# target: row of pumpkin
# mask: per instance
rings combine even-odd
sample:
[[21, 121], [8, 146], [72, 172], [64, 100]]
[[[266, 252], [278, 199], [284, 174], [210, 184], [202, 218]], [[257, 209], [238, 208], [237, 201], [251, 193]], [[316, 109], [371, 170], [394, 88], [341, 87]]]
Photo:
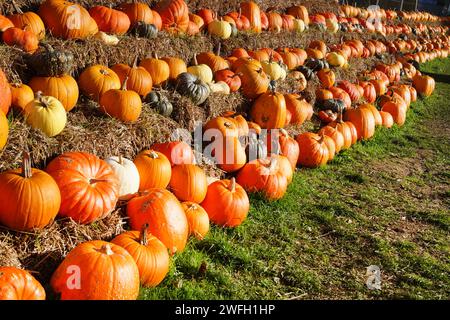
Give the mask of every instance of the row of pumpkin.
[[[148, 38], [155, 38], [158, 31], [163, 29], [169, 32], [194, 35], [205, 29], [212, 35], [224, 39], [237, 34], [238, 30], [245, 30], [258, 33], [264, 30], [275, 32], [282, 30], [302, 32], [311, 24], [334, 33], [338, 31], [377, 32], [383, 35], [392, 34], [410, 34], [412, 30], [406, 23], [388, 24], [399, 16], [406, 20], [410, 17], [417, 17], [417, 20], [436, 22], [438, 18], [426, 13], [408, 13], [379, 9], [370, 11], [349, 6], [342, 6], [338, 16], [331, 11], [310, 15], [304, 6], [291, 6], [282, 14], [271, 8], [266, 12], [262, 11], [254, 1], [240, 3], [239, 12], [233, 11], [219, 18], [213, 10], [205, 8], [199, 10], [196, 14], [190, 13], [185, 0], [168, 0], [157, 3], [153, 11], [146, 3], [135, 1], [122, 3], [116, 9], [104, 6], [95, 6], [88, 10], [78, 4], [60, 0], [46, 0], [40, 5], [38, 13], [23, 12], [13, 0], [16, 13], [6, 17], [0, 15], [0, 31], [2, 31], [2, 39], [6, 44], [18, 47], [27, 52], [32, 53], [38, 49], [39, 41], [45, 38], [47, 28], [53, 36], [69, 39], [78, 39], [93, 36], [109, 44], [117, 44], [119, 40], [113, 35], [123, 35], [131, 29], [135, 35]], [[446, 27], [420, 23], [414, 31], [417, 35], [430, 31], [441, 33], [446, 32]]]

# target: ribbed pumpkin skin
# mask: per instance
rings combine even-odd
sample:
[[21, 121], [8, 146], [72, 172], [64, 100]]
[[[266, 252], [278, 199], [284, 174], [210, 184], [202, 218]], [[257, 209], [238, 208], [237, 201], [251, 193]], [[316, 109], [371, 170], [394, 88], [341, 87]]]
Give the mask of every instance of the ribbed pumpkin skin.
[[[55, 293], [60, 294], [61, 300], [136, 300], [139, 294], [139, 271], [137, 266], [131, 255], [123, 248], [117, 245], [103, 241], [96, 240], [82, 243], [72, 249], [53, 274], [50, 283]], [[77, 288], [74, 279], [77, 275], [80, 276], [79, 288]], [[105, 246], [109, 246], [109, 250], [104, 250]]]
[[180, 164], [192, 164], [194, 161], [194, 156], [193, 152], [191, 148], [187, 143], [179, 141], [174, 141], [172, 142], [156, 143], [151, 146], [151, 149], [160, 152], [166, 156], [170, 162], [172, 166]]
[[154, 24], [154, 17], [153, 12], [147, 4], [141, 2], [135, 1], [130, 2], [125, 2], [119, 5], [118, 9], [123, 12], [128, 16], [130, 20], [131, 26], [135, 25], [139, 20], [147, 24]]
[[132, 256], [136, 263], [139, 270], [140, 282], [146, 287], [154, 287], [161, 283], [169, 271], [169, 255], [167, 249], [163, 243], [153, 235], [149, 234], [146, 235], [146, 244], [142, 243], [142, 233], [138, 231], [127, 231], [114, 238], [111, 242], [122, 247]]
[[314, 133], [307, 132], [296, 136], [296, 140], [300, 148], [300, 152], [297, 164], [306, 167], [312, 168], [320, 166], [326, 164], [329, 159], [329, 152], [327, 147], [323, 141], [320, 136]]
[[118, 10], [117, 10], [103, 6], [96, 6], [89, 9], [89, 13], [96, 22], [100, 31], [121, 35], [126, 33], [130, 27], [131, 22], [127, 14]]
[[344, 136], [339, 131], [334, 128], [330, 126], [324, 126], [318, 133], [320, 134], [318, 135], [323, 134], [330, 137], [334, 141], [335, 145], [335, 149], [336, 153], [340, 152], [340, 151], [344, 146], [345, 142], [344, 140]]
[[216, 181], [209, 185], [206, 197], [201, 204], [208, 214], [210, 220], [217, 225], [229, 227], [235, 227], [241, 224], [247, 217], [250, 205], [248, 196], [246, 192], [239, 184], [235, 184], [234, 191], [232, 187], [232, 181], [227, 179]]
[[13, 267], [0, 267], [0, 300], [45, 300], [46, 296], [45, 290], [42, 286], [29, 272]]
[[261, 95], [254, 103], [251, 110], [250, 114], [253, 121], [258, 124], [264, 129], [272, 129], [281, 128], [285, 125], [286, 119], [286, 104], [285, 99], [283, 95], [279, 93], [268, 92]]
[[170, 69], [168, 63], [163, 60], [155, 58], [147, 58], [149, 59], [144, 59], [140, 62], [140, 66], [144, 67], [149, 73], [151, 75], [152, 81], [154, 86], [159, 86], [164, 83], [169, 79], [170, 73]]
[[127, 90], [133, 90], [141, 96], [146, 96], [152, 89], [153, 84], [151, 76], [149, 72], [145, 68], [141, 67], [133, 66], [131, 67], [125, 64], [115, 64], [111, 69], [117, 74], [122, 84], [128, 75], [127, 86]]
[[313, 114], [313, 110], [312, 105], [307, 102], [303, 99], [300, 100], [298, 95], [294, 94], [286, 94], [284, 96], [287, 110], [289, 110], [292, 116], [290, 123], [300, 125], [311, 118]]
[[382, 109], [381, 108], [382, 111], [390, 113], [392, 117], [394, 122], [398, 125], [401, 126], [405, 123], [406, 119], [406, 111], [407, 113], [406, 107], [402, 104], [397, 103], [393, 101], [389, 101], [385, 103], [384, 102]]
[[142, 111], [142, 101], [138, 93], [130, 90], [129, 91], [122, 89], [112, 89], [107, 91], [101, 96], [100, 101], [100, 110], [106, 114], [125, 122], [133, 122], [137, 121]]
[[107, 91], [111, 89], [118, 89], [122, 86], [119, 78], [115, 72], [105, 66], [99, 65], [95, 65], [85, 69], [81, 74], [78, 80], [79, 87], [83, 94], [92, 99], [99, 102], [100, 97]]
[[162, 25], [164, 29], [173, 29], [177, 32], [185, 33], [187, 29], [189, 22], [189, 10], [187, 5], [184, 0], [164, 0], [159, 2], [158, 2], [155, 9], [160, 14], [162, 21]]
[[174, 195], [165, 189], [154, 188], [147, 190], [146, 195], [132, 199], [128, 204], [127, 209], [127, 213], [132, 230], [141, 230], [145, 224], [149, 225], [148, 231], [153, 235], [163, 242], [172, 254], [183, 251], [186, 245], [189, 233], [189, 227], [186, 215], [180, 203]]
[[175, 165], [172, 169], [172, 174], [170, 182], [170, 187], [173, 193], [182, 201], [189, 201], [197, 203], [201, 203], [206, 195], [208, 185], [204, 171], [199, 167], [193, 164], [184, 164], [180, 165]]
[[340, 132], [343, 138], [344, 143], [341, 149], [345, 150], [346, 149], [350, 148], [353, 143], [353, 136], [351, 127], [348, 124], [348, 122], [344, 122], [341, 118], [341, 121], [336, 121], [329, 124], [327, 125], [335, 129], [339, 132]]
[[393, 126], [394, 122], [392, 115], [388, 112], [384, 111], [380, 111], [380, 115], [382, 119], [382, 125], [387, 128], [391, 128]]
[[78, 100], [79, 94], [79, 90], [78, 85], [74, 78], [69, 75], [64, 75], [57, 77], [33, 77], [28, 85], [33, 89], [34, 92], [41, 91], [43, 95], [55, 97], [57, 99], [61, 102], [67, 112], [71, 111], [75, 106]]
[[8, 81], [4, 73], [0, 68], [0, 111], [2, 111], [6, 115], [8, 112], [11, 105], [12, 98], [11, 94], [11, 90]]
[[379, 110], [372, 104], [364, 104], [359, 107], [361, 107], [366, 108], [370, 110], [374, 118], [375, 124], [377, 126], [378, 126], [382, 125], [382, 119], [380, 113], [379, 115]]
[[32, 12], [27, 12], [20, 14], [15, 14], [8, 17], [14, 25], [16, 27], [22, 29], [26, 28], [37, 36], [38, 40], [42, 40], [45, 36], [45, 27], [43, 22], [41, 18], [36, 13]]
[[37, 169], [31, 169], [32, 176], [29, 178], [22, 177], [22, 169], [16, 169], [4, 172], [0, 174], [0, 200], [2, 204], [0, 211], [0, 223], [14, 230], [26, 231], [36, 228], [40, 229], [43, 228], [53, 221], [60, 209], [61, 199], [60, 191], [54, 179], [46, 173]]
[[46, 170], [55, 180], [61, 190], [62, 200], [59, 215], [66, 217], [70, 217], [77, 222], [83, 224], [87, 224], [106, 216], [114, 210], [119, 195], [120, 185], [118, 180], [110, 166], [104, 161], [91, 154], [80, 152], [68, 152], [59, 156], [50, 162]]
[[263, 70], [260, 64], [254, 62], [255, 60], [251, 62], [244, 62], [238, 66], [235, 72], [240, 74], [241, 80], [241, 86], [244, 96], [250, 99], [253, 99], [266, 92], [268, 88], [270, 80]]
[[20, 83], [16, 83], [18, 84], [11, 84], [11, 93], [12, 97], [11, 106], [17, 109], [18, 111], [23, 112], [27, 104], [33, 100], [34, 100], [34, 93], [32, 89], [32, 88], [27, 85]]
[[139, 153], [136, 157], [134, 161], [139, 173], [140, 181], [139, 190], [143, 191], [148, 189], [155, 188], [166, 188], [169, 184], [171, 178], [172, 170], [171, 164], [165, 155], [159, 152], [152, 150], [146, 150]]
[[4, 112], [0, 111], [0, 150], [2, 150], [5, 145], [6, 145], [9, 133], [9, 126], [8, 121], [6, 117], [3, 113]]
[[344, 116], [344, 120], [349, 121], [353, 123], [355, 127], [357, 132], [358, 140], [369, 139], [374, 135], [375, 131], [375, 120], [372, 113], [369, 109], [365, 108], [356, 108], [354, 109], [350, 109], [345, 112]]
[[189, 226], [189, 235], [194, 236], [199, 240], [201, 240], [205, 237], [209, 230], [209, 226], [210, 220], [208, 215], [204, 208], [200, 205], [193, 202], [183, 202], [182, 206], [185, 211]]
[[247, 1], [249, 2], [242, 2], [240, 6], [242, 13], [243, 16], [247, 17], [247, 18], [250, 22], [251, 29], [253, 32], [260, 33], [262, 29], [261, 22], [261, 12], [259, 7], [256, 3], [252, 1]]
[[172, 81], [176, 80], [179, 75], [185, 72], [187, 72], [187, 68], [186, 64], [182, 59], [174, 57], [165, 57], [161, 59], [166, 62], [169, 67], [170, 72], [169, 73], [169, 80]]

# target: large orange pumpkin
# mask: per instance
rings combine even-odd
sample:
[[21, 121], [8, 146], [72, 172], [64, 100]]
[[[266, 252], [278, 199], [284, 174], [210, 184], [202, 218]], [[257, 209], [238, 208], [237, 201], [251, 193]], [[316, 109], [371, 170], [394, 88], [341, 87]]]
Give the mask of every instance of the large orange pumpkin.
[[45, 290], [39, 282], [28, 272], [14, 267], [2, 266], [0, 269], [0, 300], [45, 300], [46, 296]]
[[109, 7], [103, 6], [95, 6], [89, 9], [89, 13], [96, 22], [98, 26], [99, 30], [108, 33], [122, 35], [126, 33], [130, 27], [131, 24], [129, 16], [125, 13], [121, 11], [113, 9]]
[[0, 207], [0, 223], [14, 230], [31, 230], [35, 228], [43, 228], [53, 221], [58, 213], [61, 203], [61, 197], [59, 188], [54, 179], [46, 173], [37, 169], [31, 168], [31, 161], [28, 153], [24, 153], [23, 159], [22, 168], [13, 170], [6, 171], [0, 174], [0, 201], [2, 204]]
[[285, 125], [286, 119], [286, 102], [284, 96], [280, 93], [268, 91], [257, 98], [254, 103], [250, 112], [250, 115], [253, 121], [258, 124], [264, 129], [270, 129], [281, 128]]
[[189, 10], [187, 5], [184, 0], [163, 0], [158, 2], [155, 9], [160, 15], [162, 19], [162, 25], [164, 29], [167, 29], [172, 31], [184, 33], [187, 30], [189, 22]]
[[249, 199], [245, 190], [240, 185], [236, 183], [235, 178], [231, 178], [231, 180], [226, 179], [216, 181], [209, 185], [206, 197], [201, 205], [206, 211], [211, 221], [218, 225], [228, 227], [235, 227], [241, 224], [246, 219], [250, 206]]
[[148, 58], [144, 59], [140, 62], [140, 66], [145, 68], [151, 76], [153, 85], [155, 86], [159, 86], [165, 83], [169, 79], [170, 73], [170, 69], [168, 64], [166, 61], [159, 59], [157, 55], [153, 58]]
[[145, 195], [132, 199], [127, 206], [127, 213], [132, 230], [141, 230], [147, 223], [149, 232], [163, 242], [172, 254], [183, 251], [186, 245], [189, 233], [189, 227], [186, 215], [180, 203], [174, 195], [165, 189], [154, 188], [147, 190]]
[[153, 24], [158, 27], [159, 31], [162, 27], [157, 25], [158, 21], [154, 21], [156, 20], [154, 13], [147, 4], [142, 2], [138, 2], [137, 0], [134, 0], [130, 2], [126, 1], [119, 6], [118, 9], [123, 12], [127, 15], [130, 21], [130, 25], [133, 26], [138, 22], [141, 21], [147, 24]]
[[350, 109], [345, 112], [344, 116], [344, 120], [349, 121], [353, 123], [355, 127], [357, 132], [358, 140], [369, 139], [374, 135], [375, 131], [375, 119], [373, 115], [372, 111], [367, 108], [361, 108], [357, 107], [359, 108]]
[[107, 91], [111, 89], [118, 89], [122, 86], [119, 78], [115, 72], [107, 67], [102, 65], [95, 65], [85, 69], [81, 74], [78, 80], [78, 82], [80, 89], [85, 95], [94, 100], [99, 101], [101, 96]]
[[249, 2], [244, 2], [240, 4], [241, 14], [246, 17], [249, 21], [250, 23], [251, 31], [258, 33], [260, 33], [262, 29], [261, 22], [261, 12], [259, 7], [256, 3], [252, 1], [247, 1]]
[[296, 140], [300, 147], [300, 151], [297, 164], [302, 166], [311, 168], [320, 166], [326, 164], [329, 159], [329, 152], [326, 144], [325, 144], [323, 136], [313, 133], [309, 132], [305, 132], [296, 136]]
[[152, 78], [149, 72], [145, 68], [141, 66], [137, 66], [137, 57], [136, 57], [132, 66], [125, 64], [118, 64], [114, 65], [111, 69], [117, 74], [122, 84], [128, 76], [127, 85], [127, 89], [134, 91], [140, 95], [144, 97], [152, 90]]
[[289, 110], [292, 116], [290, 123], [293, 124], [299, 125], [303, 124], [306, 120], [310, 120], [313, 114], [313, 109], [312, 105], [305, 100], [300, 98], [300, 96], [296, 94], [285, 94], [284, 96], [287, 110]]
[[143, 191], [152, 188], [166, 188], [169, 184], [171, 176], [171, 165], [169, 161], [165, 155], [159, 152], [152, 150], [146, 150], [139, 153], [136, 157], [134, 161], [139, 173], [140, 181], [139, 190]]
[[55, 97], [57, 99], [61, 102], [67, 112], [68, 112], [74, 108], [78, 100], [79, 94], [79, 89], [77, 83], [75, 79], [69, 75], [62, 75], [55, 77], [33, 77], [29, 84], [35, 93], [36, 92], [41, 91], [43, 95]]
[[207, 186], [207, 182], [206, 175], [203, 170], [199, 167], [193, 164], [182, 164], [173, 166], [171, 178], [170, 183], [170, 188], [173, 193], [182, 201], [189, 201], [197, 203], [201, 203], [206, 196]]
[[18, 13], [8, 16], [8, 17], [15, 27], [22, 29], [26, 29], [25, 28], [35, 34], [38, 40], [42, 40], [45, 36], [45, 27], [43, 22], [41, 18], [35, 13], [30, 11], [25, 13], [18, 7], [13, 0], [13, 5]]
[[120, 185], [118, 179], [110, 166], [104, 161], [93, 155], [82, 152], [67, 152], [57, 157], [50, 162], [46, 170], [55, 180], [61, 191], [61, 207], [59, 213], [62, 216], [71, 218], [79, 223], [86, 224], [102, 218], [106, 216], [113, 211], [118, 200]]
[[132, 256], [123, 248], [115, 244], [103, 241], [96, 240], [82, 243], [71, 250], [53, 274], [50, 283], [55, 293], [60, 295], [61, 300], [136, 300], [139, 294], [139, 270]]

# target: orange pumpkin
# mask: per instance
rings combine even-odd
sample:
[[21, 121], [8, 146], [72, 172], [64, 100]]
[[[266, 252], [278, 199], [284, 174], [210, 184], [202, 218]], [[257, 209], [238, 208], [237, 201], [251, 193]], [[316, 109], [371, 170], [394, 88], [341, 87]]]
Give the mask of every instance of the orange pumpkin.
[[208, 214], [202, 206], [193, 202], [183, 202], [182, 206], [185, 211], [189, 226], [189, 235], [194, 236], [199, 240], [201, 240], [205, 237], [209, 230], [209, 226], [210, 220]]
[[187, 68], [186, 64], [182, 59], [174, 57], [165, 57], [161, 59], [166, 62], [169, 67], [169, 76], [168, 80], [173, 81], [177, 79], [178, 75], [184, 72], [187, 72]]
[[122, 35], [126, 33], [130, 27], [131, 23], [129, 16], [125, 13], [121, 11], [113, 9], [109, 7], [101, 6], [95, 6], [89, 9], [89, 13], [96, 22], [98, 26], [99, 30], [108, 33]]
[[380, 115], [382, 119], [382, 125], [387, 128], [391, 128], [393, 126], [394, 122], [394, 120], [392, 116], [389, 112], [384, 111], [380, 111]]
[[297, 135], [295, 138], [300, 147], [300, 151], [297, 163], [300, 166], [312, 168], [320, 166], [326, 164], [329, 159], [329, 150], [327, 146], [324, 141], [324, 137], [314, 133], [307, 132]]
[[371, 138], [375, 132], [375, 120], [372, 112], [367, 108], [353, 108], [355, 109], [350, 109], [345, 112], [344, 116], [344, 120], [352, 122], [356, 128], [358, 140], [367, 139]]
[[159, 86], [165, 83], [169, 79], [170, 73], [170, 68], [167, 62], [163, 60], [158, 59], [157, 55], [153, 58], [148, 58], [144, 59], [140, 62], [140, 66], [146, 69], [152, 78], [152, 82], [154, 86]]
[[190, 146], [186, 143], [182, 141], [174, 141], [172, 142], [156, 143], [151, 146], [152, 150], [160, 152], [167, 157], [172, 166], [182, 164], [190, 164], [194, 163], [194, 154]]
[[260, 96], [255, 101], [250, 112], [250, 115], [253, 121], [260, 125], [264, 129], [269, 129], [282, 128], [286, 121], [286, 102], [284, 97], [282, 94], [268, 91]]
[[329, 137], [334, 141], [335, 151], [337, 153], [339, 153], [344, 146], [345, 142], [344, 137], [341, 132], [331, 126], [325, 126], [317, 133], [320, 135], [324, 135]]
[[127, 85], [127, 89], [134, 91], [141, 96], [145, 97], [152, 89], [152, 78], [149, 72], [145, 68], [141, 66], [137, 66], [137, 55], [132, 66], [124, 64], [118, 64], [114, 65], [111, 69], [117, 74], [122, 84], [128, 76]]
[[[34, 95], [33, 90], [29, 86], [22, 83], [14, 83], [10, 85], [11, 89], [11, 98], [12, 96], [11, 105], [22, 113], [25, 109], [26, 105], [33, 100], [34, 100]], [[43, 93], [47, 96], [48, 94]]]
[[55, 77], [33, 77], [30, 81], [29, 85], [33, 89], [34, 93], [39, 91], [43, 93], [43, 95], [55, 97], [57, 99], [61, 102], [67, 112], [71, 111], [77, 103], [79, 95], [79, 89], [77, 83], [75, 79], [69, 75], [63, 75]]
[[33, 32], [15, 27], [11, 27], [13, 28], [9, 28], [2, 33], [2, 39], [4, 43], [10, 46], [16, 46], [28, 53], [34, 53], [38, 48], [39, 41], [37, 37]]
[[174, 31], [178, 33], [183, 33], [187, 30], [189, 22], [189, 10], [187, 5], [184, 0], [164, 0], [157, 3], [155, 10], [161, 15], [163, 29]]
[[12, 3], [18, 13], [8, 16], [9, 20], [14, 24], [14, 26], [21, 29], [30, 31], [35, 34], [38, 40], [42, 40], [45, 36], [45, 28], [44, 23], [40, 17], [35, 13], [30, 11], [25, 13], [18, 7], [14, 1]]
[[159, 152], [152, 150], [146, 150], [139, 153], [134, 160], [134, 163], [139, 173], [140, 179], [139, 190], [143, 191], [148, 189], [155, 188], [166, 188], [169, 184], [171, 176], [172, 171], [171, 164], [165, 155]]
[[206, 175], [203, 170], [199, 167], [193, 164], [182, 164], [173, 166], [172, 173], [169, 185], [172, 192], [182, 201], [189, 201], [197, 203], [201, 203], [206, 196], [207, 186], [208, 186], [207, 182]]
[[83, 94], [92, 99], [99, 102], [101, 96], [107, 91], [111, 89], [118, 89], [122, 86], [119, 78], [115, 72], [107, 67], [102, 65], [95, 65], [85, 69], [81, 74], [78, 80], [79, 87]]
[[46, 296], [45, 290], [39, 282], [28, 272], [14, 267], [2, 266], [0, 269], [0, 300], [45, 300]]

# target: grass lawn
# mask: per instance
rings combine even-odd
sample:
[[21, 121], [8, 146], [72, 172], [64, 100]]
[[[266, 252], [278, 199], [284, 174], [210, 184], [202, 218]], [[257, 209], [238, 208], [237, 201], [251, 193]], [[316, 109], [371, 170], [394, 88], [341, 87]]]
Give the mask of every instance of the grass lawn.
[[[311, 170], [305, 169], [298, 170], [286, 196], [278, 202], [268, 202], [257, 196], [251, 196], [251, 209], [248, 219], [237, 229], [223, 229], [214, 227], [203, 241], [191, 240], [187, 249], [173, 258], [170, 274], [158, 288], [141, 290], [141, 299], [352, 299], [376, 298], [450, 299], [450, 221], [449, 217], [450, 193], [450, 83], [437, 83], [436, 91], [431, 97], [413, 104], [408, 114], [407, 123], [402, 127], [389, 130], [380, 127], [372, 140], [359, 143], [347, 151], [341, 153], [326, 167]], [[381, 270], [381, 290], [369, 290], [366, 285], [366, 267], [376, 264]], [[450, 59], [434, 61], [423, 66], [421, 70], [450, 76]]]

